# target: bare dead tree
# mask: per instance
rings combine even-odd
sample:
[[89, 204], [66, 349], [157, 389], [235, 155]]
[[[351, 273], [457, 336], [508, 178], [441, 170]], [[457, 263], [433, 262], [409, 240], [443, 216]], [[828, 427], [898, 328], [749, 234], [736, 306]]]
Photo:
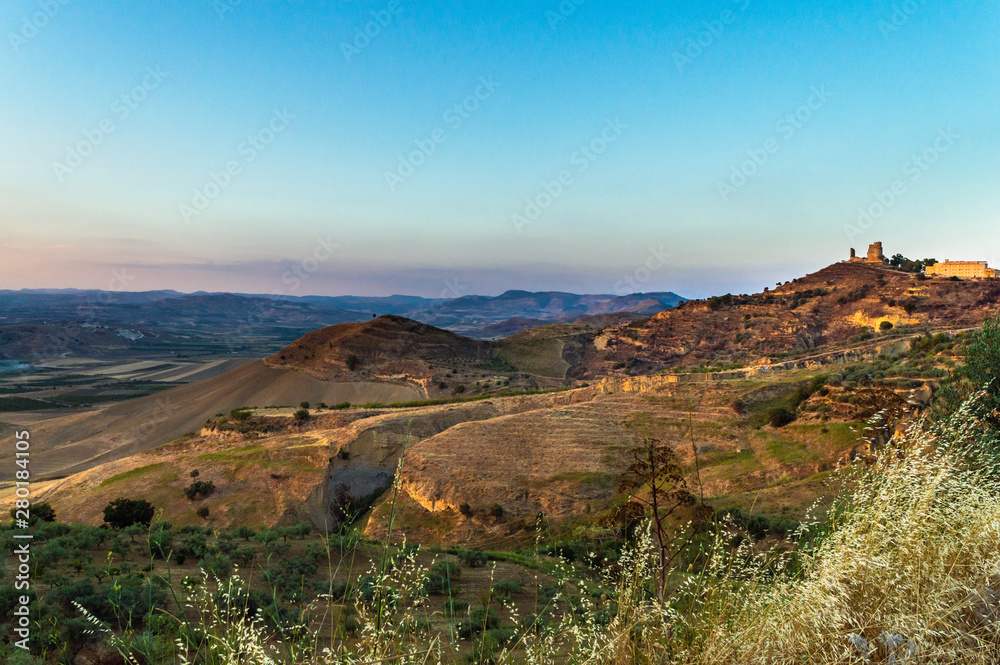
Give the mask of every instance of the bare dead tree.
[[694, 506], [697, 502], [696, 497], [688, 490], [684, 470], [673, 448], [652, 437], [643, 435], [640, 443], [629, 452], [633, 461], [623, 475], [619, 491], [628, 494], [631, 500], [645, 507], [649, 512], [658, 547], [659, 569], [658, 597], [662, 600], [665, 592], [668, 569], [691, 541], [695, 532], [671, 527], [669, 519], [679, 508]]

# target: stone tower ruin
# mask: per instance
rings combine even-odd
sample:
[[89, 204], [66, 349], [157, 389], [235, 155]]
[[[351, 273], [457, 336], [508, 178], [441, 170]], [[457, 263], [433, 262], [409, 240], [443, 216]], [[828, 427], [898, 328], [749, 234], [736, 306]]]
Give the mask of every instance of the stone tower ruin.
[[882, 241], [872, 243], [869, 247], [866, 261], [870, 263], [885, 263], [885, 259], [882, 248]]
[[854, 248], [850, 248], [850, 257], [847, 262], [853, 262], [883, 265], [887, 262], [883, 253], [882, 244], [880, 240], [869, 245], [866, 257], [858, 257]]

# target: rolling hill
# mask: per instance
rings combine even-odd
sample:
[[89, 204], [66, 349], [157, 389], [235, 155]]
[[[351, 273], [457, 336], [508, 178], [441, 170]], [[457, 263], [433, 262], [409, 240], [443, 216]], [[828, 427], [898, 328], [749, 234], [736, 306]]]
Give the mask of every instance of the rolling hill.
[[[954, 360], [937, 357], [938, 351], [908, 355], [910, 344], [925, 330], [972, 328], [997, 311], [1000, 281], [963, 282], [922, 278], [890, 269], [847, 263], [834, 265], [761, 294], [716, 297], [602, 328], [594, 323], [614, 314], [531, 327], [494, 341], [477, 340], [392, 314], [312, 331], [271, 356], [210, 379], [88, 413], [54, 419], [32, 428], [33, 462], [41, 494], [74, 519], [98, 522], [100, 505], [116, 496], [151, 496], [176, 523], [196, 523], [193, 504], [182, 497], [186, 474], [195, 467], [221, 488], [217, 497], [207, 500], [216, 527], [308, 519], [321, 529], [329, 526], [346, 504], [374, 507], [365, 526], [370, 536], [384, 536], [387, 506], [379, 497], [403, 459], [398, 533], [422, 542], [469, 546], [508, 546], [531, 541], [539, 512], [554, 524], [597, 525], [614, 511], [625, 454], [638, 432], [651, 431], [673, 446], [709, 501], [718, 506], [759, 506], [770, 514], [796, 517], [827, 490], [828, 473], [867, 449], [856, 425], [867, 409], [850, 376], [874, 374], [871, 368], [838, 375], [816, 364], [747, 377], [699, 374], [660, 376], [658, 370], [723, 362], [753, 364], [854, 349], [858, 358], [874, 358], [902, 395], [929, 394]], [[762, 413], [811, 385], [793, 423], [774, 427]], [[365, 408], [313, 411], [306, 422], [290, 416], [300, 401], [371, 403]], [[471, 395], [478, 400], [381, 407], [384, 403]], [[560, 392], [510, 395], [508, 391], [562, 386]], [[224, 415], [241, 407], [258, 407], [239, 417]]]
[[772, 290], [752, 295], [726, 295], [686, 303], [643, 320], [608, 328], [597, 337], [578, 376], [599, 377], [627, 363], [634, 374], [707, 365], [764, 363], [797, 355], [801, 355], [908, 331], [970, 328], [980, 325], [987, 316], [995, 315], [1000, 307], [1000, 280], [961, 281], [933, 278], [863, 263], [837, 263]]
[[[62, 476], [159, 446], [192, 431], [198, 431], [204, 423], [217, 415], [245, 406], [295, 406], [301, 401], [336, 403], [345, 402], [357, 403], [406, 401], [420, 398], [420, 392], [410, 387], [389, 383], [324, 381], [295, 370], [271, 367], [258, 360], [213, 378], [184, 385], [152, 395], [94, 411], [51, 419], [32, 428], [32, 467], [36, 477]], [[13, 446], [6, 446], [0, 460], [12, 456]]]

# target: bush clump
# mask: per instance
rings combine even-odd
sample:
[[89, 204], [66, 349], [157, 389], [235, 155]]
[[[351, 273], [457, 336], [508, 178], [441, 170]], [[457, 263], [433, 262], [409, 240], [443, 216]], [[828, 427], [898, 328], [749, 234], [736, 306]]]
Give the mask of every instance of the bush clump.
[[795, 415], [788, 407], [774, 407], [768, 411], [767, 418], [768, 423], [775, 428], [779, 428], [789, 424], [795, 420]]
[[189, 485], [184, 491], [187, 498], [193, 501], [199, 498], [206, 498], [212, 494], [213, 494], [216, 488], [213, 481], [202, 481], [196, 480]]
[[484, 566], [488, 560], [486, 553], [476, 550], [460, 551], [457, 556], [463, 564], [471, 568], [475, 568]]
[[154, 507], [147, 501], [142, 499], [136, 500], [125, 498], [118, 498], [109, 503], [103, 510], [104, 522], [114, 529], [123, 529], [136, 524], [149, 527], [154, 515]]

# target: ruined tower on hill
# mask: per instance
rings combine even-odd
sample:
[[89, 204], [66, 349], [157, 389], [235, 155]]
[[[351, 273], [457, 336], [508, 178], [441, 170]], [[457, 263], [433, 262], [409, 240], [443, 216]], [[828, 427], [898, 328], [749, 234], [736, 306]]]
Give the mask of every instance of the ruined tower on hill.
[[879, 242], [872, 243], [869, 247], [867, 255], [867, 262], [872, 263], [885, 263], [886, 261], [882, 249], [882, 241], [877, 241]]
[[861, 262], [870, 264], [883, 265], [887, 262], [883, 253], [881, 240], [871, 244], [868, 249], [866, 258], [857, 257], [855, 249], [851, 247], [849, 262]]

